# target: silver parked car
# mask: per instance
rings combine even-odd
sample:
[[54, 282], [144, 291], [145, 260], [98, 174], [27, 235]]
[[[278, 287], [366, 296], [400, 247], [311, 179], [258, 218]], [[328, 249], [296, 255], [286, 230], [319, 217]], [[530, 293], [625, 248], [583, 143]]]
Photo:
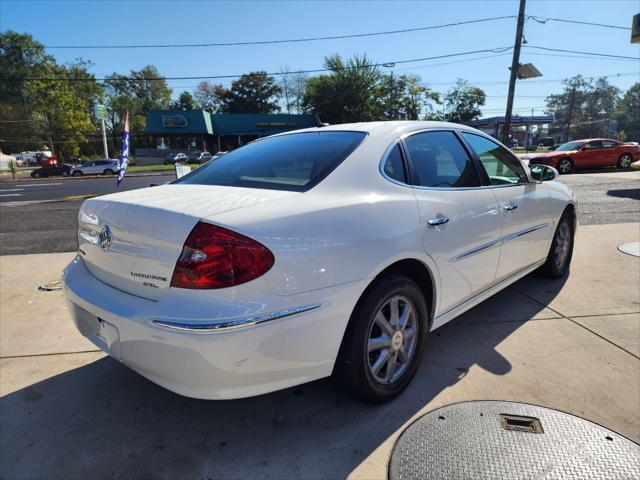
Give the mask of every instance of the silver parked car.
[[92, 175], [112, 175], [117, 173], [119, 162], [117, 159], [105, 159], [101, 160], [98, 160], [74, 167], [71, 172], [71, 176]]

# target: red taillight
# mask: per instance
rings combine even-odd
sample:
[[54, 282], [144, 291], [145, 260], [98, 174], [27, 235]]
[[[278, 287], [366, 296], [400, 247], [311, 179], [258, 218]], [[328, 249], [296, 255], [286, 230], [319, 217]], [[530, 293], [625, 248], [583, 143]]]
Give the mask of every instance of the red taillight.
[[172, 287], [195, 289], [214, 289], [228, 287], [248, 282], [266, 273], [274, 265], [274, 258], [272, 253], [268, 248], [254, 240], [224, 228], [205, 223], [199, 222], [189, 234], [174, 270], [171, 283]]

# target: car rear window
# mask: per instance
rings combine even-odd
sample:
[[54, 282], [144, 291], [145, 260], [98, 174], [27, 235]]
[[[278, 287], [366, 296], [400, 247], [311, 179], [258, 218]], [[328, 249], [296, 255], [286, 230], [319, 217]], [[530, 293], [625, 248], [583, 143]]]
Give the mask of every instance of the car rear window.
[[328, 175], [348, 156], [353, 152], [366, 136], [365, 132], [343, 131], [321, 131], [319, 132], [305, 132], [265, 138], [251, 143], [228, 153], [178, 179], [174, 183], [227, 186], [296, 191], [304, 192], [316, 185]]

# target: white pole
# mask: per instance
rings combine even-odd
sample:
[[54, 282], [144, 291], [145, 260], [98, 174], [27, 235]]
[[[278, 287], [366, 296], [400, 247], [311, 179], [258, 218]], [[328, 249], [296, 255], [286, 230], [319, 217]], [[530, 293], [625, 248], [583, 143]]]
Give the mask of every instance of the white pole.
[[108, 151], [106, 135], [104, 118], [101, 119], [102, 133], [103, 139], [104, 157], [105, 159], [109, 158]]

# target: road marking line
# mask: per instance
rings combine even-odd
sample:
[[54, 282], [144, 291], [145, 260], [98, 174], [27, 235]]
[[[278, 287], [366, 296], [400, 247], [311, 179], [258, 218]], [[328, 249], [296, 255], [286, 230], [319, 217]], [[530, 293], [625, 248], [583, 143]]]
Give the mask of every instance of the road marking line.
[[21, 194], [0, 194], [0, 197], [12, 197], [21, 196]]
[[0, 192], [10, 192], [23, 191], [23, 189], [19, 188], [21, 189], [0, 189]]
[[59, 183], [49, 183], [33, 184], [15, 185], [18, 187], [29, 187], [48, 186], [63, 185], [63, 183], [61, 182]]

